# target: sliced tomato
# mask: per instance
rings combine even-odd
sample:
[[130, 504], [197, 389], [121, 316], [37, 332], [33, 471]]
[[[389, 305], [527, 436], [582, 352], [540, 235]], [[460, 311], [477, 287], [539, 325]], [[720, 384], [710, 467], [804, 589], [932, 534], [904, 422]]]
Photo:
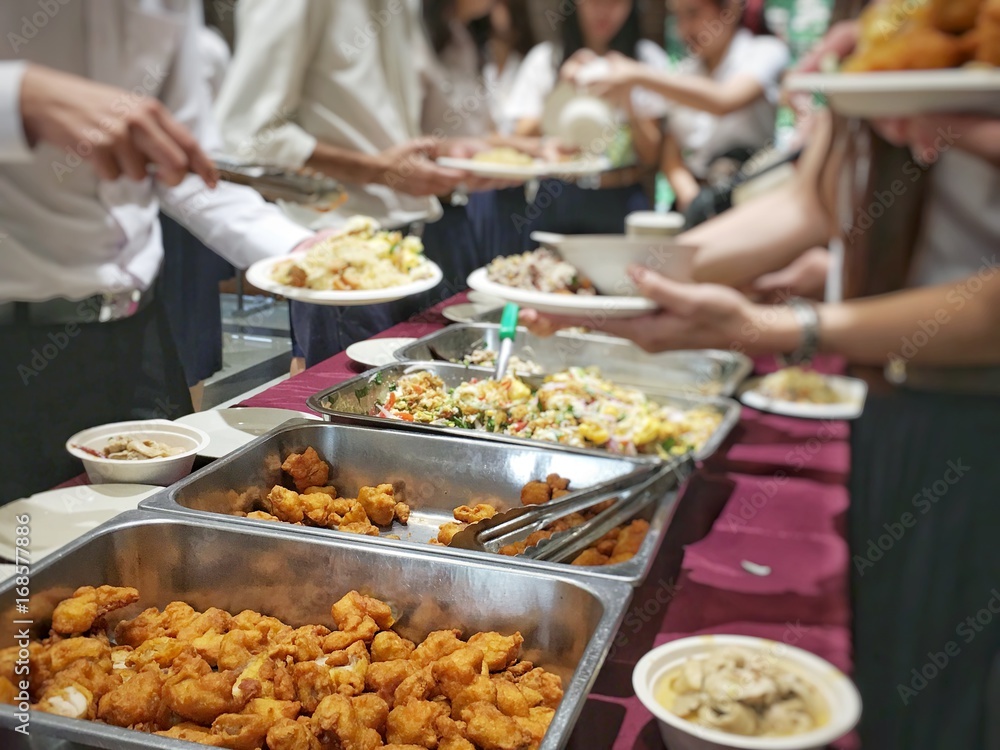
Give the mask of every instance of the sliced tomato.
[[408, 413], [399, 413], [398, 415], [402, 420], [406, 421], [411, 422], [415, 421], [413, 415]]

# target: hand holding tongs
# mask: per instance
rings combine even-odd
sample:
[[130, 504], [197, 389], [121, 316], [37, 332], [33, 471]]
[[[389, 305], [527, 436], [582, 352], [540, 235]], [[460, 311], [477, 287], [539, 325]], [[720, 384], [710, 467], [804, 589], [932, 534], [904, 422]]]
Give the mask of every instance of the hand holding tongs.
[[215, 164], [223, 180], [253, 187], [266, 199], [273, 201], [279, 200], [306, 205], [317, 211], [327, 211], [336, 209], [348, 199], [346, 193], [337, 181], [320, 172], [306, 168], [298, 169], [289, 169], [263, 164], [247, 164], [216, 157]]
[[524, 555], [539, 560], [559, 559], [593, 544], [613, 528], [627, 521], [659, 495], [654, 490], [661, 480], [671, 474], [676, 474], [679, 484], [687, 475], [693, 462], [688, 458], [678, 462], [642, 468], [619, 478], [585, 490], [574, 492], [559, 499], [541, 504], [516, 508], [470, 525], [455, 535], [449, 546], [470, 550], [496, 552], [502, 547], [519, 541], [559, 519], [613, 499], [614, 503], [594, 517], [581, 525], [556, 534], [551, 538], [525, 550]]

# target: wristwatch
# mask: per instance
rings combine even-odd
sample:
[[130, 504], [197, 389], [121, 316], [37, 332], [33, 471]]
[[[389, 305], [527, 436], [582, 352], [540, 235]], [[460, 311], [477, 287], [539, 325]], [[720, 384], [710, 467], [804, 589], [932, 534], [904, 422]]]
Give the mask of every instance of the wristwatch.
[[819, 350], [820, 340], [820, 318], [816, 306], [811, 302], [799, 297], [792, 297], [787, 300], [787, 306], [792, 309], [802, 329], [801, 341], [797, 349], [788, 354], [780, 355], [785, 366], [799, 365], [811, 362]]

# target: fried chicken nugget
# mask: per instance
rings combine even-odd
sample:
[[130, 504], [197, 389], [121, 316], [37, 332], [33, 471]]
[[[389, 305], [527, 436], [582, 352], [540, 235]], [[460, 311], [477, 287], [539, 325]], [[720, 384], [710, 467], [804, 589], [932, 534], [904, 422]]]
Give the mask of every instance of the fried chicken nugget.
[[164, 683], [162, 695], [169, 708], [180, 717], [204, 725], [209, 725], [221, 714], [239, 712], [251, 698], [260, 696], [261, 688], [259, 681], [245, 678], [235, 671], [213, 672], [207, 662], [199, 658], [185, 661]]
[[296, 721], [285, 719], [281, 719], [268, 730], [266, 737], [267, 747], [271, 750], [324, 750], [313, 731], [309, 719], [302, 717]]
[[304, 516], [304, 509], [301, 497], [297, 492], [290, 490], [279, 485], [275, 485], [267, 495], [269, 512], [282, 521], [290, 523], [302, 523]]
[[322, 460], [312, 447], [308, 447], [302, 454], [292, 453], [284, 461], [281, 468], [291, 476], [296, 487], [301, 492], [312, 487], [323, 486], [327, 485], [330, 471], [330, 465]]
[[52, 670], [56, 672], [60, 672], [66, 669], [74, 662], [81, 659], [86, 659], [101, 664], [106, 672], [111, 670], [111, 647], [106, 639], [86, 637], [74, 637], [54, 643], [49, 647], [49, 657]]
[[[477, 750], [475, 746], [462, 736], [445, 737], [439, 741], [438, 750]], [[384, 750], [389, 750], [387, 746]]]
[[357, 633], [363, 636], [354, 640], [370, 642], [378, 631], [390, 629], [395, 622], [389, 605], [375, 598], [364, 595], [353, 589], [331, 606], [331, 615], [339, 630], [345, 633]]
[[54, 686], [44, 692], [39, 701], [33, 707], [34, 709], [70, 718], [93, 720], [96, 716], [98, 700], [89, 689], [80, 684], [71, 682], [67, 684]]
[[359, 695], [364, 691], [366, 682], [365, 677], [370, 664], [370, 657], [364, 641], [357, 641], [343, 651], [332, 653], [327, 656], [327, 663], [330, 667], [330, 673], [333, 686], [335, 692], [349, 697]]
[[977, 48], [975, 54], [976, 61], [1000, 67], [1000, 0], [986, 0], [981, 7], [976, 30], [976, 36]]
[[434, 724], [438, 718], [448, 715], [449, 709], [447, 705], [437, 701], [413, 700], [403, 705], [398, 705], [388, 714], [386, 733], [387, 742], [391, 744], [407, 744], [420, 746], [424, 748], [435, 748], [440, 737]]
[[96, 702], [105, 694], [122, 683], [121, 675], [114, 673], [112, 662], [109, 655], [99, 660], [77, 659], [60, 671], [53, 671], [45, 682], [40, 685], [39, 690], [42, 694], [74, 685], [83, 686], [93, 697], [96, 711]]
[[120, 622], [116, 629], [116, 640], [118, 644], [137, 647], [148, 640], [159, 637], [176, 637], [180, 631], [200, 614], [186, 603], [176, 601], [168, 604], [162, 612], [156, 607], [146, 609], [133, 619]]
[[52, 618], [52, 628], [55, 632], [68, 635], [87, 632], [92, 628], [96, 620], [110, 612], [123, 608], [139, 600], [139, 592], [134, 588], [103, 585], [97, 588], [86, 586], [78, 588], [71, 598], [61, 601], [55, 608]]
[[377, 695], [370, 693], [366, 693], [351, 698], [352, 704], [357, 714], [359, 721], [364, 725], [384, 735], [387, 719], [390, 709], [387, 703]]
[[552, 496], [552, 489], [546, 482], [540, 481], [533, 481], [525, 484], [521, 490], [520, 497], [522, 505], [532, 505], [548, 503]]
[[559, 474], [553, 473], [546, 476], [546, 484], [554, 491], [567, 491], [569, 487], [570, 481], [569, 479], [562, 477]]
[[297, 703], [264, 699], [253, 699], [241, 713], [223, 714], [216, 718], [211, 727], [212, 734], [220, 738], [222, 745], [230, 750], [259, 750], [265, 741], [270, 727], [279, 721], [297, 718], [301, 706]]
[[508, 717], [529, 716], [530, 706], [522, 691], [511, 681], [497, 676], [493, 681], [496, 692], [496, 706]]
[[177, 640], [189, 643], [210, 665], [215, 666], [218, 660], [223, 637], [229, 631], [233, 617], [227, 612], [216, 607], [212, 607], [193, 619], [178, 632]]
[[371, 663], [366, 673], [366, 688], [375, 693], [386, 702], [390, 709], [394, 706], [396, 690], [405, 680], [418, 672], [421, 668], [416, 663], [407, 659], [399, 659], [388, 661]]
[[455, 522], [448, 522], [439, 526], [439, 531], [436, 539], [437, 543], [444, 545], [449, 545], [455, 535], [466, 527], [466, 524]]
[[272, 657], [277, 658], [291, 657], [295, 662], [312, 661], [320, 658], [324, 653], [323, 645], [325, 638], [332, 632], [323, 625], [308, 625], [295, 629], [290, 629], [273, 639], [269, 652]]
[[532, 738], [528, 731], [521, 727], [516, 720], [504, 714], [494, 705], [486, 703], [476, 703], [465, 708], [462, 713], [462, 719], [467, 723], [466, 734], [467, 738], [482, 750], [528, 750], [532, 745]]
[[556, 708], [563, 698], [563, 692], [561, 678], [557, 675], [540, 668], [534, 668], [519, 678], [517, 684], [523, 690], [535, 690], [541, 698], [541, 704], [548, 708]]
[[409, 658], [416, 646], [413, 642], [400, 636], [395, 631], [386, 630], [376, 634], [371, 644], [371, 662], [382, 662]]
[[261, 520], [277, 522], [281, 522], [281, 519], [265, 511], [260, 510], [247, 513], [246, 518], [254, 520]]
[[335, 692], [329, 667], [314, 661], [308, 661], [291, 665], [290, 670], [291, 676], [294, 686], [296, 699], [300, 702], [306, 713], [313, 713], [321, 701]]
[[394, 516], [400, 523], [407, 525], [411, 510], [409, 505], [404, 502], [397, 502], [395, 505], [393, 510]]
[[[312, 717], [312, 724], [322, 744], [332, 744], [345, 750], [374, 750], [383, 746], [382, 739], [378, 732], [362, 723], [350, 699], [341, 695], [331, 695], [324, 699], [317, 708]], [[324, 734], [333, 742], [324, 742]]]
[[463, 505], [454, 509], [453, 513], [456, 520], [465, 523], [472, 523], [491, 518], [496, 515], [498, 511], [494, 506], [484, 503], [480, 503], [473, 506]]
[[613, 564], [629, 560], [637, 553], [643, 542], [649, 529], [649, 522], [644, 519], [636, 519], [622, 529], [608, 563]]
[[125, 666], [138, 671], [143, 669], [150, 664], [154, 664], [161, 668], [168, 667], [183, 656], [196, 656], [197, 652], [189, 643], [165, 636], [152, 638], [140, 644], [125, 656]]
[[432, 697], [437, 687], [431, 671], [429, 667], [425, 667], [415, 672], [399, 683], [393, 695], [392, 707], [400, 706], [412, 701], [425, 701]]
[[598, 548], [593, 547], [584, 550], [580, 553], [571, 561], [571, 565], [580, 566], [600, 566], [608, 564], [610, 557], [606, 554], [602, 553]]
[[381, 484], [375, 487], [366, 486], [361, 488], [358, 493], [358, 500], [371, 522], [380, 526], [386, 526], [391, 524], [395, 515], [396, 502], [393, 485], [389, 484]]
[[531, 735], [534, 745], [540, 745], [556, 711], [552, 708], [540, 707], [535, 707], [530, 709], [528, 716], [518, 716], [514, 717], [516, 722]]
[[983, 0], [930, 0], [929, 7], [929, 18], [934, 27], [947, 33], [960, 34], [970, 30], [975, 24]]
[[136, 674], [131, 679], [102, 696], [98, 705], [97, 718], [109, 724], [122, 727], [128, 727], [139, 724], [149, 725], [156, 729], [168, 729], [170, 725], [170, 710], [162, 700], [161, 691], [163, 683], [163, 677], [158, 667], [150, 666]]
[[498, 672], [504, 670], [518, 660], [524, 639], [518, 630], [513, 635], [505, 636], [496, 632], [483, 632], [477, 633], [470, 637], [468, 641], [469, 646], [473, 646], [482, 650], [484, 654], [484, 660], [490, 672]]
[[454, 629], [432, 631], [416, 648], [410, 656], [410, 659], [424, 666], [428, 665], [468, 645], [459, 638], [461, 631]]

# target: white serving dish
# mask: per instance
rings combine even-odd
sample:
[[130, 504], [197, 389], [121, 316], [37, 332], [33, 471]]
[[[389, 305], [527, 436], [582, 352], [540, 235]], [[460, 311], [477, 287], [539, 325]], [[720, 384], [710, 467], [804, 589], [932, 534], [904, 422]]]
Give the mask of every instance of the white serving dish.
[[[704, 635], [680, 639], [660, 646], [647, 653], [638, 663], [633, 672], [633, 687], [638, 698], [657, 719], [664, 741], [671, 750], [822, 750], [854, 729], [861, 715], [861, 699], [856, 687], [842, 672], [825, 660], [799, 648], [761, 638], [731, 635]], [[665, 675], [691, 658], [697, 658], [724, 647], [737, 647], [762, 653], [788, 665], [798, 674], [817, 688], [829, 710], [829, 719], [819, 728], [801, 734], [781, 737], [750, 737], [704, 727], [685, 720], [660, 704], [655, 698], [655, 686]]]
[[[195, 427], [160, 419], [111, 423], [84, 430], [67, 439], [66, 449], [73, 456], [81, 459], [91, 483], [128, 483], [166, 486], [191, 473], [195, 456], [209, 444], [209, 436], [203, 431]], [[79, 446], [101, 452], [111, 437], [122, 435], [153, 440], [170, 446], [183, 448], [183, 452], [173, 456], [130, 461], [105, 458], [93, 455], [84, 450], [80, 450]]]

